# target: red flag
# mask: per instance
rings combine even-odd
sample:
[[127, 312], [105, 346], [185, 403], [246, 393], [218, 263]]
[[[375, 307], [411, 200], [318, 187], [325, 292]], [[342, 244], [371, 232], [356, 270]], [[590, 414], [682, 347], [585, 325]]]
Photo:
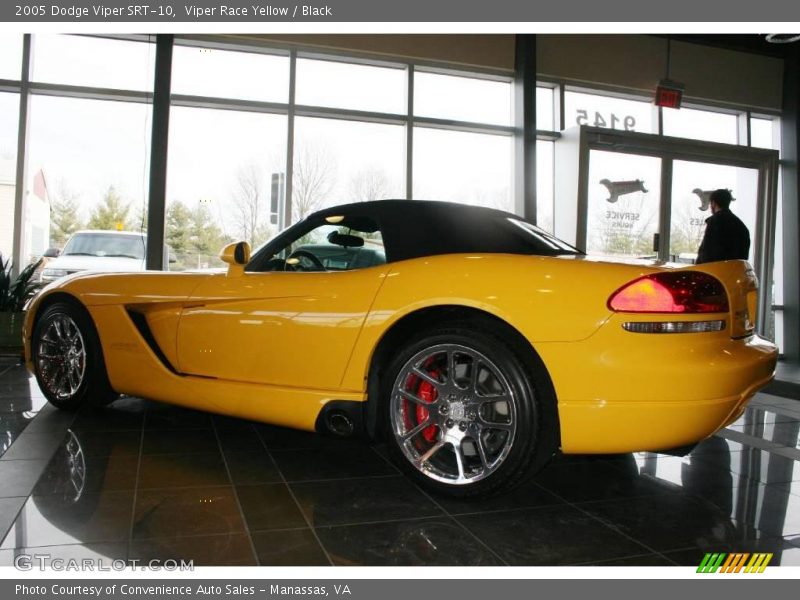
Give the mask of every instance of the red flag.
[[34, 177], [33, 184], [33, 192], [37, 197], [46, 202], [48, 202], [48, 195], [47, 186], [44, 174], [42, 169], [39, 170]]

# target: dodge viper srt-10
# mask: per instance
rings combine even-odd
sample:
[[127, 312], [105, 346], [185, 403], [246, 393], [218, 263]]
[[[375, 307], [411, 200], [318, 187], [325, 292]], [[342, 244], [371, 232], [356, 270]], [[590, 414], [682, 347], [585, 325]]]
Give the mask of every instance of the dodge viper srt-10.
[[462, 496], [485, 495], [509, 488], [542, 466], [555, 453], [621, 453], [689, 447], [739, 417], [750, 397], [773, 377], [777, 348], [754, 333], [757, 281], [748, 263], [738, 260], [687, 266], [650, 261], [591, 258], [511, 213], [448, 203], [386, 200], [326, 208], [287, 229], [252, 254], [246, 242], [230, 244], [221, 253], [228, 272], [76, 274], [52, 283], [30, 303], [24, 329], [26, 360], [48, 400], [63, 409], [110, 402], [122, 393], [267, 423], [340, 435], [362, 434], [385, 439], [397, 464], [429, 489]]

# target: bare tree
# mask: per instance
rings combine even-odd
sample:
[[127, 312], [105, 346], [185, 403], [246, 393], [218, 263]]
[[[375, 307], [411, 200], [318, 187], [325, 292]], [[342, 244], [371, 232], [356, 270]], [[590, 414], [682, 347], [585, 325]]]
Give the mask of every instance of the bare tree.
[[655, 231], [653, 223], [658, 213], [651, 208], [652, 201], [646, 194], [640, 192], [623, 196], [614, 204], [603, 201], [592, 203], [592, 212], [588, 234], [590, 251], [612, 255], [645, 256], [652, 254], [652, 235]]
[[391, 182], [385, 171], [376, 166], [370, 166], [362, 169], [353, 175], [350, 180], [348, 187], [348, 201], [359, 202], [384, 199], [390, 196], [394, 187]]
[[487, 187], [475, 188], [457, 197], [456, 201], [460, 201], [472, 205], [504, 210], [509, 210], [510, 195], [510, 191], [508, 187]]
[[327, 147], [316, 142], [312, 143], [305, 142], [298, 143], [295, 161], [292, 185], [293, 189], [292, 198], [292, 218], [295, 223], [322, 206], [333, 190], [336, 173], [336, 163], [334, 158]]
[[265, 195], [264, 175], [256, 164], [250, 164], [239, 168], [237, 175], [236, 184], [232, 196], [234, 208], [233, 217], [238, 237], [249, 242], [253, 246], [257, 245], [265, 233], [262, 225], [263, 217], [269, 212], [268, 201]]
[[678, 255], [682, 253], [692, 254], [696, 253], [702, 240], [705, 229], [705, 220], [710, 213], [699, 208], [697, 197], [693, 194], [680, 196], [676, 194], [673, 198], [671, 225], [671, 253]]

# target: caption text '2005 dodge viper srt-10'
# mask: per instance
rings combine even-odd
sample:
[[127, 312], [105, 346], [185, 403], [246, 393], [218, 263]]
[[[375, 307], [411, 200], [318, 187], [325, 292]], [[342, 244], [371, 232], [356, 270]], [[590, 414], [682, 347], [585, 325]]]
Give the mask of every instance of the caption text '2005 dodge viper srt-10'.
[[397, 464], [429, 489], [462, 496], [480, 496], [507, 489], [541, 467], [554, 453], [621, 453], [689, 447], [739, 417], [748, 399], [774, 376], [777, 348], [754, 334], [757, 282], [749, 263], [737, 260], [699, 265], [672, 265], [649, 260], [593, 259], [510, 213], [440, 202], [384, 200], [327, 208], [292, 226], [253, 253], [245, 242], [230, 244], [221, 252], [228, 272], [183, 273], [77, 274], [52, 283], [30, 304], [25, 325], [26, 359], [50, 403], [66, 409], [111, 401], [121, 393], [273, 424], [342, 435], [364, 434], [385, 439]]

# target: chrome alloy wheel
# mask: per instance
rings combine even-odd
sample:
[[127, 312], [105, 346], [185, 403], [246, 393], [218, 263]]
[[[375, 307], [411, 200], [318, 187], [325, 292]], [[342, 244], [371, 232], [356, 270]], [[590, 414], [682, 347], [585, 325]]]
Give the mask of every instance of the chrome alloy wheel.
[[439, 344], [420, 351], [403, 365], [393, 385], [390, 407], [391, 426], [397, 443], [406, 458], [417, 470], [434, 480], [454, 485], [471, 484], [486, 478], [501, 466], [513, 446], [517, 425], [516, 407], [514, 393], [506, 377], [497, 365], [478, 351], [460, 344]]
[[38, 342], [36, 356], [36, 364], [41, 380], [48, 392], [60, 400], [70, 399], [78, 390], [84, 378], [86, 367], [86, 350], [83, 337], [75, 321], [68, 315], [61, 313], [54, 315]]
[[80, 442], [71, 429], [67, 431], [68, 436], [64, 449], [66, 456], [66, 466], [68, 482], [66, 486], [65, 493], [73, 503], [78, 501], [82, 496], [86, 483], [87, 473], [84, 453]]

